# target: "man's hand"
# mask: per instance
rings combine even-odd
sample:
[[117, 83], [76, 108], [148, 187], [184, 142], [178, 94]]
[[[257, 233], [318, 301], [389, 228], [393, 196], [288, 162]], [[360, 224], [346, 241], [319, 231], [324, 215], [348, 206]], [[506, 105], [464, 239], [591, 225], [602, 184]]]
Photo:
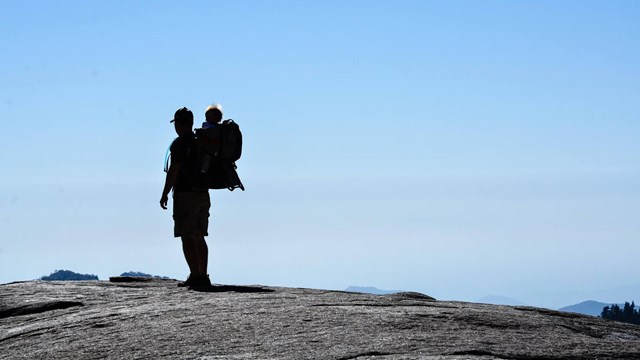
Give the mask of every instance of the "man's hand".
[[165, 210], [167, 209], [168, 197], [168, 195], [167, 194], [163, 194], [160, 200], [160, 206]]

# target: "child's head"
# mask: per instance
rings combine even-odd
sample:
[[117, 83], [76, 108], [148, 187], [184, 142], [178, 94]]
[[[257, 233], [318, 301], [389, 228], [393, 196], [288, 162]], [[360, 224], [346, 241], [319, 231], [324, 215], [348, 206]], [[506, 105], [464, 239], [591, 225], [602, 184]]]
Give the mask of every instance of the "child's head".
[[221, 122], [222, 118], [222, 109], [220, 105], [218, 104], [213, 104], [215, 105], [210, 105], [206, 108], [205, 113], [205, 118], [208, 123], [213, 124], [217, 124]]

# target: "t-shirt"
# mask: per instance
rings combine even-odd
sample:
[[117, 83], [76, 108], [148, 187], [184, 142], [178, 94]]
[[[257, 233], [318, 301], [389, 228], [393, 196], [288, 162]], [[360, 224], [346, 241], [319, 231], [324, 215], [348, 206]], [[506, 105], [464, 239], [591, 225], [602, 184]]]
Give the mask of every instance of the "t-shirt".
[[180, 136], [173, 141], [170, 148], [172, 164], [181, 163], [181, 169], [176, 182], [173, 188], [173, 192], [189, 192], [194, 191], [193, 181], [197, 159], [197, 142], [194, 134]]
[[215, 128], [219, 126], [218, 124], [214, 123], [210, 123], [206, 121], [202, 123], [202, 129], [204, 129]]

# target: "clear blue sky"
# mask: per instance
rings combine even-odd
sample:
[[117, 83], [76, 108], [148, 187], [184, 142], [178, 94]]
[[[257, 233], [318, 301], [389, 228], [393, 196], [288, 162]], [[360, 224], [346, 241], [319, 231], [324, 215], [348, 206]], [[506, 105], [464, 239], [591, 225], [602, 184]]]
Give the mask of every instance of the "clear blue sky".
[[[216, 191], [213, 196], [210, 272], [214, 282], [343, 289], [352, 284], [418, 291], [443, 299], [473, 300], [488, 294], [508, 295], [534, 305], [559, 306], [582, 300], [577, 294], [638, 283], [640, 215], [640, 46], [640, 1], [618, 1], [27, 1], [0, 1], [0, 143], [0, 283], [37, 278], [59, 268], [98, 275], [102, 279], [130, 270], [182, 278], [188, 274], [177, 239], [173, 239], [171, 213], [158, 207], [164, 178], [162, 167], [165, 150], [175, 135], [168, 121], [178, 107], [189, 106], [201, 122], [206, 105], [218, 101], [241, 126], [246, 141], [242, 160], [237, 164], [247, 192]], [[627, 301], [632, 299], [595, 299], [603, 301]]]

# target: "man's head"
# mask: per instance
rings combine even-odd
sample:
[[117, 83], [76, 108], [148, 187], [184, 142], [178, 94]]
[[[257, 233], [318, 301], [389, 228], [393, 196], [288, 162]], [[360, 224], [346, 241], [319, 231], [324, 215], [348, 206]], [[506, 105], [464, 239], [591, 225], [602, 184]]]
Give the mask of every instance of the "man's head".
[[213, 104], [215, 105], [210, 105], [206, 108], [205, 113], [205, 118], [208, 123], [215, 124], [220, 123], [223, 115], [221, 106], [218, 104]]
[[175, 112], [173, 120], [170, 121], [174, 123], [175, 129], [178, 135], [182, 135], [192, 131], [193, 123], [193, 115], [191, 111], [185, 107], [179, 109]]

